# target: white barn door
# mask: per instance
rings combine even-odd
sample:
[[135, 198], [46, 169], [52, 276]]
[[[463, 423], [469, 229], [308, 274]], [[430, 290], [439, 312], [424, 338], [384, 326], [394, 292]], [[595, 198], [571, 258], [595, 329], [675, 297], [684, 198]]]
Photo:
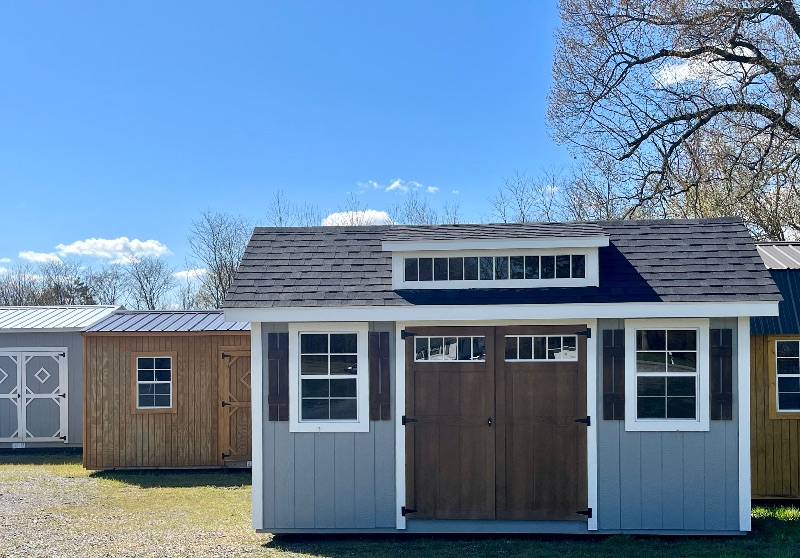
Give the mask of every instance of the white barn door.
[[36, 349], [0, 350], [0, 378], [5, 381], [0, 383], [0, 441], [9, 442], [68, 442], [68, 403], [66, 390], [68, 381], [66, 349]]

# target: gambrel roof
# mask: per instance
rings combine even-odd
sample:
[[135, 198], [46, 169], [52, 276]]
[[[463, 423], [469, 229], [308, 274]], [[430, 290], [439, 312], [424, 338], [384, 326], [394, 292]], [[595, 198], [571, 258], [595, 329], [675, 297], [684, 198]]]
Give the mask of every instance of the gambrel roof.
[[[292, 228], [256, 228], [246, 250], [235, 279], [227, 294], [224, 308], [329, 307], [366, 306], [535, 304], [586, 303], [779, 301], [781, 297], [742, 221], [730, 218], [701, 220], [602, 221], [585, 223], [491, 224], [485, 225], [326, 227]], [[609, 245], [599, 247], [600, 287], [560, 287], [426, 290], [420, 289], [393, 290], [391, 252], [382, 250], [382, 242], [464, 238], [536, 238], [582, 236], [608, 236]]]

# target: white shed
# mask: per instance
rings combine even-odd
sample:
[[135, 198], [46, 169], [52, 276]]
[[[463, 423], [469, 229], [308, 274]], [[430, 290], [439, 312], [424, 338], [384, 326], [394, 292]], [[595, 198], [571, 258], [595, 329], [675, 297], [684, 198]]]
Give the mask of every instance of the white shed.
[[39, 307], [0, 307], [0, 448], [6, 448], [82, 446], [83, 376], [83, 352], [81, 330], [112, 314], [118, 306], [45, 306]]

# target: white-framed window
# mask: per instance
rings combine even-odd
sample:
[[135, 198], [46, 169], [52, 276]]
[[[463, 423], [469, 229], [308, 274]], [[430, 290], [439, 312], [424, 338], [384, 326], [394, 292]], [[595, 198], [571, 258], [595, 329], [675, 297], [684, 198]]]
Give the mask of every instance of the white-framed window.
[[468, 362], [485, 360], [486, 346], [486, 340], [484, 336], [416, 336], [414, 340], [415, 346], [415, 362], [438, 361]]
[[174, 409], [173, 399], [174, 391], [173, 383], [175, 354], [147, 353], [135, 353], [133, 357], [134, 365], [135, 399], [135, 409], [139, 411], [158, 411]]
[[543, 362], [552, 360], [571, 361], [578, 361], [577, 335], [506, 335], [505, 340], [505, 361], [509, 362], [520, 361], [526, 361]]
[[776, 358], [776, 408], [778, 412], [790, 412], [795, 413], [800, 412], [800, 340], [776, 340], [775, 352]]
[[536, 287], [597, 286], [599, 281], [598, 248], [589, 248], [484, 250], [432, 251], [393, 253], [393, 285], [395, 289], [538, 288]]
[[291, 432], [369, 432], [368, 327], [366, 323], [299, 323], [289, 325], [289, 415]]
[[665, 319], [661, 320], [625, 320], [625, 378], [626, 386], [625, 427], [629, 431], [709, 431], [709, 323], [707, 319]]

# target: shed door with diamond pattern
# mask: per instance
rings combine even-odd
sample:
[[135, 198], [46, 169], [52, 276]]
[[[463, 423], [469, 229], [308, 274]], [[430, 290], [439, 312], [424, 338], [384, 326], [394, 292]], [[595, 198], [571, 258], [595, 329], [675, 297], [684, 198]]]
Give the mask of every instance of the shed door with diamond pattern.
[[0, 442], [23, 442], [68, 441], [68, 430], [67, 368], [66, 349], [19, 349], [17, 350], [0, 350]]
[[252, 460], [251, 439], [252, 434], [251, 417], [251, 362], [249, 349], [243, 349], [239, 347], [221, 347], [219, 356], [220, 428], [220, 443], [221, 453], [220, 458], [223, 463], [238, 462], [248, 462]]

